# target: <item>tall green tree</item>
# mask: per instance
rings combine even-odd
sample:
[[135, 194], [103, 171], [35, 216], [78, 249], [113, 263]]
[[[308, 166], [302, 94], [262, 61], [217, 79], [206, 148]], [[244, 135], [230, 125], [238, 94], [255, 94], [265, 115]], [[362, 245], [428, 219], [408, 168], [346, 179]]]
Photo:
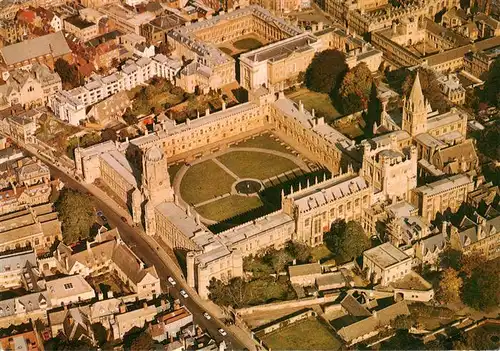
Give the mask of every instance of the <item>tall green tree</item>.
[[94, 208], [88, 196], [76, 191], [66, 188], [61, 193], [58, 200], [55, 205], [56, 209], [59, 214], [59, 218], [62, 223], [62, 228], [63, 240], [66, 244], [70, 244], [76, 242], [81, 239], [89, 237], [90, 233], [90, 229], [96, 218]]
[[500, 107], [500, 58], [497, 58], [493, 63], [490, 68], [487, 75], [485, 82], [483, 86], [483, 100], [489, 103], [490, 105]]
[[499, 306], [500, 302], [500, 259], [497, 259], [478, 266], [472, 271], [470, 278], [465, 279], [462, 291], [462, 298], [464, 303], [478, 310], [487, 311]]
[[54, 71], [59, 74], [60, 77], [63, 84], [64, 85], [69, 88], [73, 88], [82, 85], [82, 76], [81, 78], [76, 66], [69, 63], [65, 60], [61, 58], [56, 60], [54, 67]]
[[[346, 73], [343, 79], [338, 92], [338, 102], [342, 108], [343, 112], [346, 114], [350, 114], [358, 111], [367, 109], [373, 82], [373, 78], [371, 72], [365, 62], [362, 62]], [[333, 96], [334, 100], [335, 96]]]
[[460, 302], [460, 293], [463, 283], [463, 281], [459, 274], [460, 273], [452, 268], [448, 268], [442, 271], [440, 279], [438, 288], [436, 292], [436, 296], [437, 300], [443, 303], [455, 303]]
[[311, 259], [311, 251], [310, 247], [302, 243], [294, 241], [289, 241], [285, 249], [293, 259], [296, 259], [298, 263], [309, 263]]
[[476, 138], [478, 150], [484, 155], [492, 159], [496, 160], [500, 159], [500, 142], [498, 142], [500, 139], [500, 124], [496, 124], [483, 130], [478, 133], [478, 137]]
[[307, 69], [305, 75], [305, 83], [308, 89], [318, 92], [330, 94], [333, 90], [338, 88], [338, 84], [343, 74], [347, 71], [348, 67], [345, 61], [345, 55], [341, 52], [337, 50], [326, 50], [316, 54]]
[[360, 224], [354, 221], [346, 222], [342, 220], [333, 224], [331, 230], [324, 235], [324, 241], [327, 247], [334, 255], [339, 256], [345, 261], [349, 261], [359, 256], [370, 247], [370, 241]]

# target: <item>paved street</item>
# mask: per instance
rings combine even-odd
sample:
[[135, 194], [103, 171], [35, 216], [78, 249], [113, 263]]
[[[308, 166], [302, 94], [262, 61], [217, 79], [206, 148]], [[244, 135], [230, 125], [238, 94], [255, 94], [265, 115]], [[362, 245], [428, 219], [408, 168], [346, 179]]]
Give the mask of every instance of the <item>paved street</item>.
[[[207, 320], [203, 315], [205, 311], [198, 296], [193, 296], [194, 292], [181, 277], [181, 271], [166, 252], [156, 245], [155, 241], [148, 237], [138, 228], [133, 227], [123, 221], [122, 217], [129, 217], [125, 210], [120, 208], [99, 189], [93, 186], [83, 185], [50, 163], [45, 159], [39, 155], [32, 152], [23, 147], [24, 150], [42, 159], [50, 167], [52, 178], [58, 178], [64, 182], [65, 186], [86, 193], [90, 193], [96, 208], [102, 211], [107, 218], [111, 227], [117, 227], [124, 242], [148, 265], [155, 265], [163, 286], [173, 297], [178, 299], [193, 313], [194, 323], [200, 325], [202, 329], [207, 330], [217, 342], [225, 341], [229, 349], [254, 349], [253, 343], [251, 339], [245, 335], [237, 337], [218, 319], [213, 316], [211, 320]], [[173, 288], [166, 280], [169, 276], [173, 277], [178, 284]], [[187, 299], [180, 296], [179, 292], [182, 288], [190, 295]], [[218, 328], [224, 328], [228, 334], [224, 337], [218, 333]], [[237, 328], [233, 326], [232, 329]]]

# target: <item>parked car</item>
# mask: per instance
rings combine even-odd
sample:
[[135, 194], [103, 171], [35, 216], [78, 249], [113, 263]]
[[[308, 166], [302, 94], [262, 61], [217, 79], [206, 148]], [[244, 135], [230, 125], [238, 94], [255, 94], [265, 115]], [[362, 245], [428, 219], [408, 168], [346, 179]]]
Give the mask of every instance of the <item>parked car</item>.
[[188, 298], [189, 296], [186, 292], [186, 291], [182, 289], [181, 291], [180, 289], [180, 295], [185, 298]]
[[219, 333], [223, 336], [227, 336], [227, 333], [224, 329], [220, 328], [219, 330], [218, 328]]
[[122, 216], [121, 218], [122, 222], [127, 223], [128, 223], [127, 219], [126, 218]]
[[175, 286], [176, 284], [175, 280], [171, 277], [168, 277], [167, 280], [172, 286]]
[[206, 312], [204, 312], [203, 315], [207, 320], [211, 320], [211, 316]]

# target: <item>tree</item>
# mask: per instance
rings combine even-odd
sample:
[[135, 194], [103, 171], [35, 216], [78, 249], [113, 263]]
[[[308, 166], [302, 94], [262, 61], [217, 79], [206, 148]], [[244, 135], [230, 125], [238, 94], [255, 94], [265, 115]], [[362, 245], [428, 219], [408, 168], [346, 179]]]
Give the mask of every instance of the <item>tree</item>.
[[395, 329], [402, 329], [407, 330], [411, 328], [415, 322], [411, 316], [404, 315], [400, 315], [393, 319], [390, 323], [391, 327]]
[[153, 347], [154, 341], [151, 336], [148, 332], [142, 332], [132, 341], [130, 349], [132, 351], [148, 351]]
[[424, 344], [422, 340], [412, 335], [406, 330], [401, 329], [396, 331], [396, 334], [391, 338], [381, 343], [380, 350], [421, 350], [425, 349]]
[[172, 51], [172, 47], [166, 42], [162, 42], [157, 48], [157, 52], [164, 55], [169, 56]]
[[93, 324], [92, 325], [92, 330], [95, 338], [97, 342], [100, 346], [107, 342], [107, 332], [103, 325], [100, 323], [95, 323]]
[[62, 82], [64, 84], [71, 88], [77, 87], [82, 84], [80, 75], [76, 66], [70, 64], [65, 60], [59, 57], [56, 61], [54, 65], [54, 71], [59, 74]]
[[462, 291], [462, 296], [463, 302], [471, 307], [479, 310], [486, 311], [498, 306], [500, 303], [500, 259], [497, 259], [478, 266], [472, 271], [470, 278], [465, 279]]
[[95, 220], [95, 212], [91, 201], [89, 201], [89, 197], [79, 192], [69, 189], [64, 189], [61, 193], [59, 198], [55, 205], [56, 209], [59, 214], [59, 218], [62, 222], [62, 228], [63, 240], [66, 244], [70, 244], [76, 242], [82, 238], [87, 238], [90, 233], [90, 229]]
[[123, 339], [124, 349], [134, 351], [148, 351], [153, 347], [154, 341], [148, 331], [143, 328], [133, 327], [124, 335]]
[[462, 266], [462, 252], [458, 250], [448, 247], [440, 254], [439, 259], [439, 265], [443, 268], [451, 268], [457, 271], [461, 270]]
[[328, 249], [335, 255], [346, 261], [348, 261], [357, 257], [370, 247], [370, 241], [360, 224], [354, 221], [347, 222], [343, 221], [338, 221], [332, 225], [331, 230], [324, 235], [324, 241]]
[[136, 114], [135, 116], [134, 114], [130, 108], [127, 108], [124, 113], [122, 117], [125, 122], [129, 125], [133, 125], [139, 122], [138, 121]]
[[[450, 102], [444, 97], [439, 86], [435, 73], [431, 69], [425, 68], [421, 68], [418, 70], [422, 91], [424, 96], [426, 100], [428, 100], [432, 108], [438, 110], [442, 113], [447, 111], [451, 106]], [[407, 76], [402, 86], [402, 91], [405, 96], [409, 95], [410, 92], [416, 77], [417, 70], [414, 70]]]
[[370, 95], [373, 83], [372, 75], [366, 63], [362, 62], [346, 73], [342, 81], [338, 94], [338, 99], [335, 95], [331, 97], [337, 100], [345, 114], [350, 114], [358, 111], [367, 109]]
[[105, 128], [101, 133], [101, 141], [107, 141], [111, 140], [112, 141], [116, 141], [118, 137], [117, 138], [117, 134], [115, 130], [111, 128]]
[[492, 159], [496, 160], [500, 159], [500, 143], [497, 141], [500, 140], [500, 125], [498, 123], [494, 125], [483, 130], [478, 133], [478, 137], [476, 138], [478, 150], [484, 155]]
[[91, 146], [101, 142], [102, 141], [101, 137], [98, 133], [92, 132], [93, 133], [88, 133], [79, 138], [77, 137], [73, 137], [68, 140], [66, 148], [66, 154], [72, 159], [74, 159], [74, 152], [75, 148], [79, 146], [83, 148]]
[[302, 243], [294, 241], [289, 241], [285, 249], [292, 258], [297, 260], [300, 263], [309, 263], [311, 259], [311, 251], [310, 247]]
[[364, 134], [367, 136], [371, 136], [374, 132], [373, 128], [376, 123], [380, 123], [382, 111], [382, 104], [379, 98], [378, 98], [376, 85], [373, 82], [371, 89], [368, 105], [368, 109], [365, 118], [366, 125]]
[[473, 251], [467, 254], [463, 255], [462, 254], [461, 263], [461, 272], [466, 276], [464, 277], [470, 278], [474, 270], [478, 267], [484, 264], [487, 264], [487, 261], [485, 257], [481, 252], [477, 251]]
[[498, 57], [493, 63], [490, 68], [487, 75], [485, 82], [483, 86], [483, 100], [493, 106], [500, 107], [500, 60]]
[[459, 277], [459, 272], [452, 268], [447, 268], [442, 272], [441, 277], [438, 288], [436, 292], [436, 297], [440, 302], [445, 303], [455, 303], [460, 302], [460, 293], [463, 283], [462, 278]]
[[278, 250], [280, 251], [276, 251], [272, 254], [270, 262], [273, 269], [277, 277], [275, 278], [278, 278], [279, 274], [283, 271], [288, 263], [293, 259], [289, 253], [287, 251], [283, 250]]
[[341, 77], [347, 71], [348, 67], [345, 61], [345, 55], [341, 52], [337, 50], [326, 50], [316, 54], [307, 69], [305, 75], [305, 82], [307, 87], [311, 90], [324, 93], [330, 93], [337, 88]]
[[210, 281], [208, 289], [209, 291], [209, 299], [217, 304], [222, 306], [226, 306], [239, 307], [244, 306], [246, 299], [246, 289], [247, 285], [245, 281], [240, 277], [233, 278], [226, 284], [220, 280], [214, 278]]

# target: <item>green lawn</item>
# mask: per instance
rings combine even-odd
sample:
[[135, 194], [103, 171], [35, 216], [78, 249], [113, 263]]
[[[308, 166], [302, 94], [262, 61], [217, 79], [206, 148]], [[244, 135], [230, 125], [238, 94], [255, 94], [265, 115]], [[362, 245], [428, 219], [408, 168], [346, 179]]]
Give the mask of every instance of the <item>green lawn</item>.
[[182, 102], [184, 99], [183, 95], [176, 95], [169, 92], [162, 92], [156, 96], [153, 103], [158, 106], [164, 105], [167, 102], [174, 106]]
[[302, 88], [292, 93], [288, 94], [288, 97], [292, 100], [297, 103], [301, 100], [305, 108], [310, 111], [314, 108], [316, 116], [320, 117], [324, 117], [326, 122], [329, 122], [335, 119], [341, 115], [335, 108], [332, 104], [329, 95], [324, 93], [319, 93], [311, 91], [306, 88]]
[[338, 125], [333, 127], [343, 134], [352, 139], [354, 139], [363, 135], [364, 133], [361, 127], [358, 122], [353, 122], [353, 123], [343, 126]]
[[219, 49], [223, 52], [230, 56], [232, 56], [233, 52], [230, 48], [224, 47], [220, 47]]
[[253, 50], [258, 48], [262, 46], [262, 43], [258, 40], [254, 38], [244, 38], [234, 42], [232, 45], [237, 49], [240, 50]]
[[196, 208], [196, 210], [201, 216], [218, 222], [230, 218], [248, 211], [262, 206], [263, 205], [259, 197], [254, 196], [250, 197], [236, 195], [232, 195], [219, 200], [218, 200]]
[[265, 344], [270, 348], [274, 350], [340, 350], [341, 344], [327, 328], [316, 319], [307, 319], [307, 320], [295, 323], [291, 325], [262, 337]]
[[241, 178], [253, 178], [263, 180], [294, 169], [298, 167], [294, 162], [286, 158], [270, 154], [257, 152], [237, 151], [229, 152], [218, 157], [218, 160]]
[[185, 174], [182, 180], [180, 187], [181, 196], [186, 203], [196, 204], [230, 192], [232, 183], [236, 180], [211, 160], [207, 160], [198, 164], [191, 166]]
[[323, 244], [322, 244], [311, 249], [311, 251], [312, 261], [315, 262], [319, 261], [322, 263], [324, 263], [333, 259], [333, 255], [331, 251]]
[[287, 149], [285, 144], [284, 146], [270, 134], [263, 134], [254, 136], [250, 139], [240, 142], [232, 146], [237, 147], [245, 147], [260, 148], [282, 152], [289, 154], [293, 154], [291, 149]]
[[181, 168], [182, 168], [183, 164], [184, 163], [176, 163], [178, 164], [174, 164], [168, 167], [169, 177], [170, 177], [170, 181], [172, 184], [174, 180], [176, 175]]

